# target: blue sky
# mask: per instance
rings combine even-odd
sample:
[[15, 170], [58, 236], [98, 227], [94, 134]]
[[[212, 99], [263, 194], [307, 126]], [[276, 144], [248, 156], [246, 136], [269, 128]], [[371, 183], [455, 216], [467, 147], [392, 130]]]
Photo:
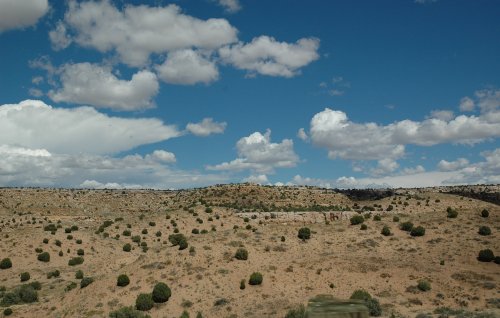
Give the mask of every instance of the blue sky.
[[0, 108], [0, 186], [126, 187], [179, 188], [221, 183], [250, 181], [266, 184], [307, 184], [331, 187], [416, 186], [500, 182], [500, 58], [500, 2], [492, 0], [470, 1], [422, 0], [374, 1], [283, 1], [202, 0], [152, 1], [94, 1], [0, 0], [1, 93]]

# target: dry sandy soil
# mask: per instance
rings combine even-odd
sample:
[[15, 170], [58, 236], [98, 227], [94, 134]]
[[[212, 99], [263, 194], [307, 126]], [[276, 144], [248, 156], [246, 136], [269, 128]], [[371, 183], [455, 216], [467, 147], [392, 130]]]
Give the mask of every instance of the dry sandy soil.
[[[494, 204], [440, 192], [436, 189], [401, 189], [393, 196], [374, 201], [353, 201], [346, 196], [330, 190], [301, 187], [266, 187], [244, 184], [240, 185], [222, 185], [186, 191], [25, 189], [0, 189], [0, 259], [11, 258], [12, 268], [0, 270], [0, 284], [8, 292], [21, 285], [20, 273], [29, 272], [32, 278], [26, 283], [37, 281], [42, 284], [37, 303], [13, 305], [13, 317], [108, 317], [110, 312], [124, 306], [134, 306], [138, 293], [149, 293], [157, 282], [166, 282], [172, 290], [172, 298], [147, 312], [152, 317], [179, 317], [185, 309], [194, 318], [199, 311], [205, 317], [284, 317], [288, 310], [319, 294], [328, 294], [347, 299], [354, 290], [363, 288], [380, 301], [384, 317], [415, 317], [421, 312], [437, 318], [436, 308], [461, 309], [464, 317], [500, 317], [500, 266], [493, 262], [487, 263], [477, 261], [478, 251], [488, 248], [500, 256], [500, 207]], [[357, 212], [334, 212], [342, 218], [329, 222], [329, 211], [352, 208], [356, 203], [358, 207], [377, 205], [370, 218], [365, 220], [368, 230], [350, 224], [349, 217]], [[168, 242], [168, 236], [174, 233], [173, 221], [188, 240], [189, 248], [180, 250]], [[426, 228], [425, 236], [413, 237], [399, 229], [399, 223], [409, 221]], [[95, 281], [82, 289], [74, 273], [79, 269]], [[263, 283], [259, 286], [248, 286], [248, 278], [253, 271], [263, 273]], [[132, 236], [140, 235], [141, 241], [147, 243], [147, 251], [123, 234], [129, 223]], [[85, 252], [83, 265], [68, 266], [69, 259], [75, 257], [80, 247]], [[311, 238], [305, 242], [297, 237], [298, 229], [305, 226], [312, 230]], [[305, 210], [314, 206], [322, 206], [327, 212], [326, 220], [322, 212], [278, 212], [285, 210]], [[240, 246], [249, 251], [248, 260], [236, 260], [233, 255]], [[118, 274], [128, 274], [131, 283], [125, 287], [116, 287]], [[36, 247], [50, 253], [50, 262], [37, 261]], [[432, 290], [424, 292], [415, 288], [420, 279], [429, 280]], [[50, 222], [61, 226], [54, 235], [43, 229]], [[478, 235], [478, 228], [484, 225], [489, 226], [492, 233], [488, 236]], [[446, 207], [454, 207], [458, 212], [458, 218], [447, 218]], [[73, 225], [79, 226], [70, 239], [64, 229]], [[381, 230], [385, 224], [391, 228], [392, 236], [382, 236]], [[47, 272], [60, 270], [60, 277], [47, 279]], [[98, 228], [108, 219], [114, 223], [99, 233]], [[125, 243], [132, 243], [132, 252], [125, 252], [122, 248]], [[194, 228], [209, 231], [203, 234], [191, 234]], [[70, 291], [64, 290], [73, 281], [79, 285]], [[489, 210], [489, 218], [480, 217], [483, 209]], [[240, 290], [240, 280], [247, 280], [246, 289]], [[372, 219], [376, 213], [382, 217], [380, 221]], [[56, 240], [63, 242], [61, 248], [55, 244]], [[207, 206], [213, 210], [210, 214], [205, 211]], [[393, 211], [386, 211], [389, 205], [393, 206]], [[399, 217], [399, 222], [393, 220], [394, 215]]]

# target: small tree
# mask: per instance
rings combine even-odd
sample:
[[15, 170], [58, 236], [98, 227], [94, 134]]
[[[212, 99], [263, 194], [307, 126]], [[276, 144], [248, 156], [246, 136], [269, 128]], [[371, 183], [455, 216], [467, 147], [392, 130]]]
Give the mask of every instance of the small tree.
[[303, 240], [307, 240], [310, 239], [311, 233], [310, 229], [307, 227], [302, 227], [304, 228], [300, 228], [298, 232], [298, 237]]
[[240, 248], [236, 251], [235, 256], [235, 258], [239, 260], [247, 260], [248, 258], [248, 251], [244, 248]]
[[38, 253], [37, 259], [40, 261], [45, 262], [49, 262], [50, 260], [50, 254], [47, 252], [43, 252], [39, 254]]
[[136, 309], [142, 311], [147, 311], [153, 308], [154, 304], [154, 302], [151, 294], [141, 293], [143, 294], [139, 294], [136, 299]]
[[350, 218], [350, 221], [351, 225], [355, 225], [360, 224], [364, 222], [364, 217], [361, 215], [354, 215], [354, 216]]
[[91, 277], [84, 277], [80, 282], [80, 288], [84, 288], [91, 284], [92, 282], [93, 284], [94, 279]]
[[415, 237], [418, 236], [423, 236], [425, 233], [425, 228], [421, 227], [423, 226], [418, 226], [414, 228], [413, 228], [410, 233], [410, 235]]
[[5, 258], [0, 261], [0, 269], [7, 269], [12, 267], [12, 260], [11, 262], [10, 258]]
[[491, 234], [491, 229], [487, 226], [481, 226], [479, 229], [478, 234], [482, 235], [483, 236], [487, 236]]
[[482, 262], [490, 262], [494, 260], [495, 258], [493, 251], [490, 249], [480, 250], [478, 257], [478, 260]]
[[130, 281], [128, 276], [126, 274], [122, 274], [118, 276], [117, 281], [117, 286], [122, 287], [129, 285]]
[[485, 218], [489, 217], [489, 211], [487, 209], [483, 209], [481, 213], [481, 215], [484, 219]]
[[28, 281], [30, 278], [30, 274], [28, 272], [24, 272], [20, 274], [20, 281], [23, 282]]
[[384, 226], [381, 231], [381, 234], [385, 236], [390, 236], [391, 234], [390, 228], [388, 226]]
[[152, 298], [154, 302], [158, 303], [162, 303], [167, 302], [171, 295], [171, 291], [169, 287], [165, 283], [161, 283], [161, 282], [156, 284], [153, 290], [152, 294]]
[[262, 274], [258, 272], [255, 272], [251, 274], [249, 281], [249, 285], [258, 285], [262, 284], [263, 279], [263, 275]]
[[418, 289], [425, 292], [431, 290], [431, 283], [426, 280], [419, 280], [417, 286]]

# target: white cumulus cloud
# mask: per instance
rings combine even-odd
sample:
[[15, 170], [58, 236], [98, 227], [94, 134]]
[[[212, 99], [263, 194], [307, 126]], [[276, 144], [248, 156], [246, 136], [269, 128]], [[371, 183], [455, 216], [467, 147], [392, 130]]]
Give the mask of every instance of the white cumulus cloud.
[[49, 8], [48, 0], [0, 0], [0, 33], [7, 30], [24, 28], [36, 24], [38, 20], [48, 12]]
[[226, 11], [230, 13], [234, 13], [240, 10], [241, 10], [241, 5], [239, 1], [240, 0], [217, 0], [218, 4], [223, 7]]
[[197, 136], [204, 137], [208, 136], [212, 134], [222, 134], [227, 126], [227, 122], [214, 122], [212, 118], [204, 118], [201, 122], [197, 123], [187, 123], [186, 130], [193, 134]]
[[214, 62], [204, 57], [199, 53], [191, 49], [169, 52], [167, 60], [162, 65], [158, 65], [156, 68], [159, 78], [168, 83], [175, 84], [192, 85], [198, 83], [203, 83], [208, 84], [219, 79], [219, 73], [217, 67]]

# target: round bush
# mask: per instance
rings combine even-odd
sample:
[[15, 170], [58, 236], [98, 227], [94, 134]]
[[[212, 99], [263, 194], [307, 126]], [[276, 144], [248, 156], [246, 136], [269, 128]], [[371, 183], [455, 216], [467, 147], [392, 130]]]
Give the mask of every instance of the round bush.
[[426, 280], [419, 280], [417, 286], [417, 288], [421, 291], [427, 291], [431, 290], [431, 283]]
[[457, 218], [458, 214], [458, 212], [454, 209], [450, 207], [448, 207], [447, 210], [447, 217], [450, 218]]
[[406, 222], [401, 223], [399, 227], [400, 227], [400, 229], [404, 231], [409, 232], [413, 229], [413, 223], [408, 221]]
[[82, 257], [74, 257], [72, 258], [68, 261], [68, 265], [71, 266], [73, 266], [83, 264], [84, 260]]
[[255, 272], [251, 274], [249, 281], [249, 285], [258, 285], [262, 284], [263, 279], [263, 275], [262, 274], [258, 272]]
[[375, 215], [373, 219], [375, 221], [381, 221], [381, 216], [379, 215]]
[[373, 298], [366, 300], [365, 303], [369, 310], [369, 315], [372, 316], [377, 317], [381, 316], [382, 312], [382, 309], [380, 303], [377, 299]]
[[398, 216], [394, 216], [393, 218], [393, 222], [399, 222], [399, 220], [400, 220]]
[[310, 229], [306, 227], [302, 227], [304, 228], [300, 228], [298, 232], [298, 237], [303, 240], [305, 240], [310, 239], [311, 233]]
[[78, 249], [77, 251], [77, 255], [82, 256], [85, 254], [83, 249]]
[[240, 282], [240, 289], [243, 290], [247, 287], [245, 285], [245, 281], [243, 278]]
[[489, 211], [487, 209], [483, 209], [481, 213], [481, 215], [484, 219], [485, 218], [489, 217]]
[[366, 224], [361, 224], [360, 229], [363, 230], [367, 230], [367, 228], [368, 228]]
[[75, 278], [78, 279], [83, 279], [84, 275], [83, 271], [82, 270], [78, 270], [75, 274]]
[[7, 269], [12, 267], [12, 260], [11, 262], [10, 258], [5, 258], [0, 261], [0, 269]]
[[421, 226], [417, 226], [411, 230], [410, 235], [415, 237], [419, 236], [423, 236], [425, 233], [425, 228], [424, 228]]
[[123, 251], [128, 252], [132, 251], [131, 250], [131, 244], [127, 243], [123, 246]]
[[353, 292], [350, 298], [350, 299], [365, 300], [365, 301], [373, 298], [372, 297], [367, 291], [366, 291], [362, 289], [358, 289]]
[[36, 290], [30, 285], [22, 285], [19, 290], [18, 293], [20, 298], [22, 302], [27, 303], [32, 303], [38, 301], [38, 295]]
[[128, 276], [124, 274], [122, 274], [118, 276], [117, 281], [117, 286], [123, 287], [129, 285], [130, 281]]
[[500, 264], [500, 256], [495, 256], [494, 261], [495, 264]]
[[24, 272], [20, 274], [20, 281], [23, 282], [28, 281], [30, 278], [30, 274], [28, 272]]
[[13, 312], [11, 308], [5, 308], [3, 312], [4, 316], [10, 316]]
[[481, 236], [486, 236], [491, 234], [491, 229], [487, 226], [481, 226], [479, 229], [478, 234], [483, 235]]
[[171, 291], [169, 287], [164, 283], [159, 282], [155, 285], [153, 289], [152, 296], [153, 301], [157, 303], [162, 303], [167, 302], [171, 295]]
[[350, 221], [351, 225], [355, 225], [360, 224], [364, 222], [364, 217], [361, 215], [354, 215], [354, 216], [350, 218]]
[[381, 231], [381, 234], [385, 236], [390, 236], [391, 234], [390, 228], [388, 226], [384, 226]]
[[195, 229], [192, 230], [192, 234], [199, 234], [199, 230], [195, 228]]
[[136, 309], [142, 311], [147, 311], [153, 308], [154, 304], [154, 302], [151, 294], [147, 294], [143, 293], [141, 295], [140, 293], [136, 299]]
[[80, 288], [84, 288], [91, 284], [92, 282], [93, 284], [94, 279], [91, 277], [84, 277], [80, 282]]
[[50, 260], [50, 254], [47, 252], [43, 252], [39, 254], [38, 253], [37, 259], [40, 261], [45, 262], [49, 262]]
[[239, 260], [247, 260], [248, 258], [248, 251], [244, 248], [240, 248], [236, 251], [235, 256], [235, 258]]
[[490, 262], [494, 260], [495, 258], [493, 251], [490, 249], [480, 250], [478, 257], [478, 260], [482, 262]]

